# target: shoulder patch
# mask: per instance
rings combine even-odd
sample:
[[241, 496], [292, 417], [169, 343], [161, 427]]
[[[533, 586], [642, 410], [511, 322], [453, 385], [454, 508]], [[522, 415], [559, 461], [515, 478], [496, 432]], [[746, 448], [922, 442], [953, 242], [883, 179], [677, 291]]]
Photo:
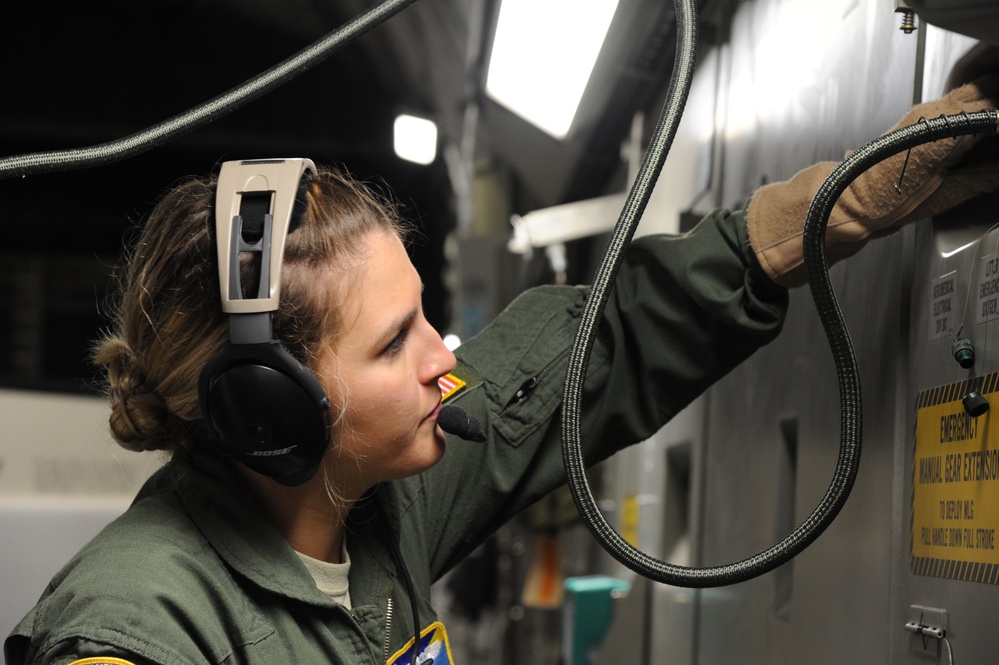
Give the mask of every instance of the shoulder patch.
[[[447, 632], [443, 624], [437, 621], [421, 631], [418, 658], [419, 663], [438, 665], [452, 665], [454, 661], [451, 651]], [[415, 638], [410, 638], [406, 646], [401, 649], [388, 659], [387, 665], [413, 665], [412, 658], [413, 642]]]
[[438, 382], [441, 392], [441, 401], [443, 402], [461, 392], [467, 385], [466, 381], [453, 374], [448, 374], [439, 378]]
[[73, 661], [67, 665], [135, 665], [130, 661], [114, 657], [91, 657]]

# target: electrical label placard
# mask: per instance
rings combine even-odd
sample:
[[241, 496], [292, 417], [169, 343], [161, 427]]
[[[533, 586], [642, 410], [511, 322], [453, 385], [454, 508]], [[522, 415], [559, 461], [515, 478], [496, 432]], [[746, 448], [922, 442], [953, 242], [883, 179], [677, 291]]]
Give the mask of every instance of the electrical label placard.
[[956, 300], [957, 292], [957, 272], [953, 271], [934, 280], [932, 285], [930, 309], [931, 313], [929, 336], [931, 340], [948, 336], [953, 334], [958, 313]]
[[974, 287], [977, 298], [976, 317], [976, 323], [980, 324], [999, 318], [999, 257], [994, 253], [982, 257], [978, 269], [977, 281]]
[[966, 413], [962, 401], [970, 391], [977, 390], [998, 405], [999, 395], [996, 391], [999, 372], [983, 377], [922, 391], [917, 398], [912, 477], [911, 516], [911, 565], [913, 574], [993, 584], [999, 584], [999, 418], [993, 418], [991, 411], [975, 419]]

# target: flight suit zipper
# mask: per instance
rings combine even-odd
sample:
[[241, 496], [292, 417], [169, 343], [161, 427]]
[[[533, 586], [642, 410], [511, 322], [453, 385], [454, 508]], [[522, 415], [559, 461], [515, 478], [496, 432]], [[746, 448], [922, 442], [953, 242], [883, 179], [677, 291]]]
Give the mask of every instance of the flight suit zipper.
[[525, 400], [534, 390], [538, 386], [539, 382], [538, 376], [532, 376], [523, 383], [506, 405], [504, 409], [509, 408]]
[[392, 598], [387, 598], [386, 619], [385, 640], [384, 645], [384, 659], [387, 664], [390, 655], [390, 645], [391, 629], [393, 614], [393, 602]]

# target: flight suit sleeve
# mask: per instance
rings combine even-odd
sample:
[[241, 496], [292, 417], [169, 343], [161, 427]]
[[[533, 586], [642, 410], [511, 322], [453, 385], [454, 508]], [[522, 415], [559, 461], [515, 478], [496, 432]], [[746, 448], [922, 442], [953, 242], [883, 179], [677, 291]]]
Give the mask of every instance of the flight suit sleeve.
[[[788, 301], [787, 290], [772, 283], [759, 268], [749, 246], [743, 214], [720, 210], [712, 213], [687, 235], [650, 235], [631, 242], [610, 293], [587, 370], [581, 413], [581, 437], [585, 460], [590, 465], [629, 445], [647, 439], [703, 391], [780, 333]], [[544, 286], [523, 293], [487, 329], [455, 350], [459, 363], [454, 374], [468, 384], [451, 399], [480, 420], [489, 440], [475, 444], [449, 436], [443, 461], [420, 478], [422, 499], [412, 501], [428, 511], [423, 520], [432, 576], [439, 577], [508, 519], [566, 481], [561, 449], [561, 405], [570, 350], [588, 293], [588, 288]]]
[[27, 644], [18, 644], [11, 640], [5, 661], [6, 665], [157, 665], [154, 662], [110, 646], [92, 642], [82, 638], [61, 643], [58, 648], [43, 654], [33, 654]]

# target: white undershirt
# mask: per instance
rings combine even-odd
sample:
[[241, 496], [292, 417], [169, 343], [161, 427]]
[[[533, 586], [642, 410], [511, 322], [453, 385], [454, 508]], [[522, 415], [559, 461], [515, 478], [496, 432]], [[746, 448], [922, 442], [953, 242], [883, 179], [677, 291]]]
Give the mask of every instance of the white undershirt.
[[343, 563], [337, 564], [318, 560], [301, 553], [296, 552], [313, 578], [318, 589], [325, 594], [347, 609], [351, 609], [348, 585], [348, 577], [350, 566], [350, 560], [344, 543], [341, 555]]

